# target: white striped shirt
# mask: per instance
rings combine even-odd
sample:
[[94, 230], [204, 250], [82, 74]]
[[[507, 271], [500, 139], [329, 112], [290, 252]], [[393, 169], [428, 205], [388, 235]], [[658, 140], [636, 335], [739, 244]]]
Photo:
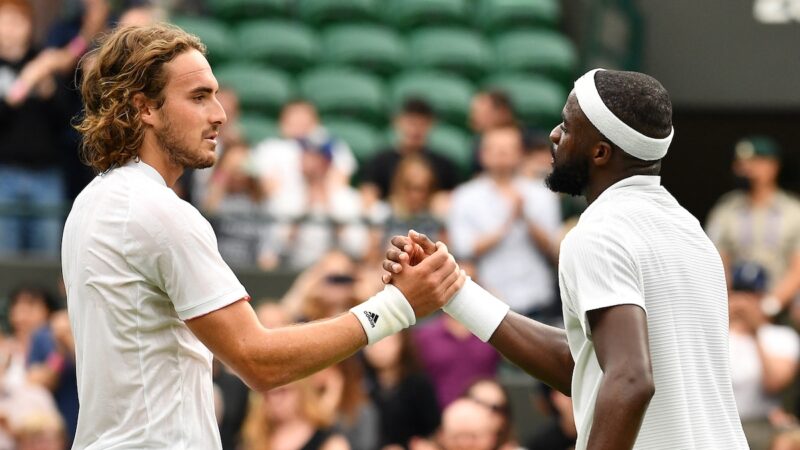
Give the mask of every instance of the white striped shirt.
[[660, 184], [660, 176], [634, 176], [616, 183], [600, 195], [583, 214], [577, 226], [567, 236], [561, 246], [559, 274], [565, 324], [570, 348], [575, 364], [572, 382], [572, 393], [578, 436], [576, 449], [585, 449], [592, 426], [595, 404], [603, 375], [596, 356], [586, 315], [588, 311], [621, 304], [642, 306], [647, 315], [650, 350], [656, 391], [645, 415], [635, 448], [651, 450], [735, 450], [748, 448], [738, 416], [731, 383], [729, 355], [727, 295], [724, 271], [719, 255], [696, 219], [677, 202]]

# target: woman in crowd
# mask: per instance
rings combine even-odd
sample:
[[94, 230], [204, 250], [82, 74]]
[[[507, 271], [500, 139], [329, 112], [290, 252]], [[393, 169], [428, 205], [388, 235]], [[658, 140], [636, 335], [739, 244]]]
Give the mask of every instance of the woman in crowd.
[[374, 382], [371, 395], [380, 413], [380, 448], [406, 448], [414, 437], [429, 437], [440, 424], [440, 415], [433, 387], [424, 374], [419, 370], [412, 341], [408, 332], [403, 331], [367, 347], [364, 351], [368, 367], [374, 375]]
[[496, 380], [487, 378], [478, 380], [472, 383], [466, 391], [464, 396], [488, 408], [491, 412], [493, 427], [497, 436], [496, 449], [501, 450], [513, 450], [519, 448], [513, 430], [513, 425], [509, 397], [507, 392], [503, 386], [499, 384]]

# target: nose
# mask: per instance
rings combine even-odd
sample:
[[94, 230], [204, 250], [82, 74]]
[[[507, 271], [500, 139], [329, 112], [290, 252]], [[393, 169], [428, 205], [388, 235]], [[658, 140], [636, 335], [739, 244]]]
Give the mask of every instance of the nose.
[[558, 145], [559, 142], [562, 134], [561, 128], [561, 124], [559, 124], [554, 127], [549, 136], [550, 139], [552, 143]]
[[213, 110], [209, 118], [211, 123], [220, 126], [227, 122], [227, 115], [224, 109], [218, 100], [215, 95], [212, 108]]

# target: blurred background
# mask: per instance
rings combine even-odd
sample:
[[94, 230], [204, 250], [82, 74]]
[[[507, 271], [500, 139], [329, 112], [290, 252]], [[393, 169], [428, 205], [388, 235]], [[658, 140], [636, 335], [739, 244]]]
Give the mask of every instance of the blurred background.
[[[643, 71], [659, 79], [673, 97], [675, 138], [663, 166], [662, 182], [704, 226], [725, 260], [730, 288], [732, 375], [739, 409], [752, 449], [800, 449], [798, 394], [800, 255], [800, 163], [800, 57], [800, 0], [257, 0], [0, 0], [0, 318], [4, 332], [0, 345], [0, 449], [60, 449], [70, 444], [78, 411], [72, 344], [61, 282], [59, 256], [62, 224], [74, 198], [95, 174], [78, 160], [79, 137], [70, 125], [81, 112], [79, 59], [112, 27], [169, 21], [199, 36], [206, 45], [229, 121], [221, 131], [215, 168], [186, 172], [173, 189], [208, 218], [215, 230], [221, 252], [251, 294], [264, 325], [271, 327], [337, 315], [381, 289], [379, 263], [390, 236], [414, 229], [445, 242], [472, 276], [522, 314], [560, 326], [560, 305], [556, 280], [559, 243], [586, 207], [582, 199], [554, 195], [543, 186], [551, 161], [549, 137], [575, 78], [591, 67]], [[436, 316], [316, 376], [263, 395], [253, 394], [221, 365], [214, 367], [219, 423], [225, 449], [567, 449], [575, 439], [569, 399], [538, 384], [446, 316]]]

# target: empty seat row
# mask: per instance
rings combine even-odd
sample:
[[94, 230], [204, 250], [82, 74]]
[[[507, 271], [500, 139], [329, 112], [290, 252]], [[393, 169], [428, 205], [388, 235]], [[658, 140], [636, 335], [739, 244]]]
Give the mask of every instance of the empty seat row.
[[297, 17], [302, 21], [315, 26], [345, 21], [361, 20], [387, 23], [400, 28], [407, 28], [440, 23], [474, 25], [488, 31], [501, 29], [505, 30], [517, 26], [555, 26], [560, 19], [560, 4], [558, 0], [208, 0], [208, 11], [215, 16], [230, 22], [258, 17]]
[[[463, 78], [442, 72], [418, 70], [403, 72], [386, 85], [379, 77], [348, 67], [318, 67], [305, 72], [294, 81], [282, 71], [260, 66], [236, 64], [221, 67], [215, 70], [216, 76], [222, 86], [231, 88], [238, 93], [243, 110], [273, 115], [289, 100], [296, 97], [308, 99], [325, 115], [354, 118], [376, 124], [385, 123], [388, 115], [409, 97], [419, 97], [429, 101], [442, 121], [461, 126], [466, 123], [466, 115], [477, 86]], [[483, 88], [494, 88], [507, 92], [513, 100], [516, 113], [528, 124], [549, 127], [558, 122], [567, 93], [561, 85], [545, 77], [516, 73], [494, 75], [479, 85]]]
[[499, 69], [507, 71], [542, 73], [560, 80], [571, 80], [577, 66], [578, 56], [573, 44], [560, 33], [543, 29], [513, 30], [499, 35], [490, 42], [471, 29], [456, 27], [427, 27], [410, 32], [407, 40], [391, 28], [374, 24], [344, 24], [329, 26], [319, 37], [310, 27], [287, 20], [251, 20], [242, 22], [232, 32], [224, 24], [209, 18], [184, 18], [175, 18], [176, 24], [197, 35], [206, 43], [212, 62], [239, 60], [262, 63], [292, 71], [298, 71], [318, 63], [351, 65], [385, 77], [404, 68], [429, 68], [453, 72], [475, 80]]

